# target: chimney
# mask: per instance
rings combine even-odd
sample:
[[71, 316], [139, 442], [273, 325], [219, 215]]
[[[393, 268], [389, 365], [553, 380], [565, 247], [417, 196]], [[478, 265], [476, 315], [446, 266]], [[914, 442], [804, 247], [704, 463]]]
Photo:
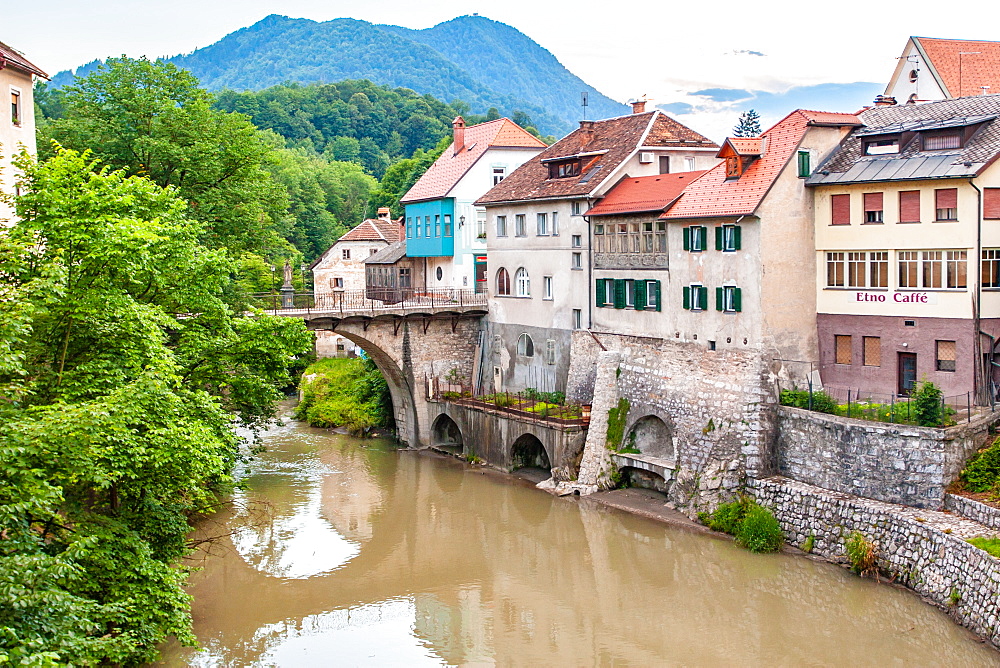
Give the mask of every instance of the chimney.
[[453, 122], [453, 130], [454, 156], [464, 150], [465, 146], [464, 138], [465, 128], [465, 121], [461, 116], [457, 116]]
[[877, 95], [874, 101], [874, 106], [879, 107], [894, 106], [897, 102], [895, 98], [890, 96], [881, 95]]
[[637, 100], [632, 102], [631, 101], [632, 111], [633, 114], [640, 114], [645, 113], [646, 100]]
[[580, 144], [582, 148], [587, 145], [592, 141], [594, 133], [594, 121], [581, 120], [580, 123], [581, 142]]
[[379, 220], [386, 221], [391, 221], [391, 211], [389, 207], [380, 207], [377, 211], [377, 216]]

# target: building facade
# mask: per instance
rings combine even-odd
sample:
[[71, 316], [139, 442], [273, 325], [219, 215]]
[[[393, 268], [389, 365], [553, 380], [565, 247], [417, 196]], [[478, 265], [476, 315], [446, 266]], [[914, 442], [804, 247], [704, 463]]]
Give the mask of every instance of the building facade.
[[[10, 195], [15, 194], [15, 178], [11, 158], [23, 148], [33, 155], [36, 151], [33, 87], [35, 77], [48, 78], [46, 74], [13, 48], [0, 42], [0, 93], [4, 100], [0, 108], [0, 191]], [[11, 225], [14, 213], [12, 208], [0, 199], [0, 225]]]
[[909, 37], [886, 88], [885, 96], [900, 104], [941, 100], [969, 96], [1000, 93], [1000, 42], [994, 41], [945, 39], [918, 37]]
[[876, 107], [859, 115], [866, 125], [854, 131], [835, 155], [809, 179], [816, 199], [817, 317], [823, 384], [885, 395], [908, 395], [920, 380], [932, 381], [950, 396], [976, 393], [981, 403], [996, 395], [995, 350], [1000, 331], [1000, 169], [993, 164], [1000, 152], [1000, 95], [989, 95], [911, 105]]

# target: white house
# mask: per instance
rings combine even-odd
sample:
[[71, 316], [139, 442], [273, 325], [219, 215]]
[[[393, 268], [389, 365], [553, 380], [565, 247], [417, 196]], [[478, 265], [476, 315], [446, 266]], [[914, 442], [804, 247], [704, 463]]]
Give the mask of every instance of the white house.
[[[8, 194], [14, 194], [14, 179], [11, 157], [23, 147], [34, 155], [36, 149], [33, 92], [34, 77], [48, 78], [44, 72], [30, 62], [18, 51], [0, 42], [0, 94], [5, 98], [0, 106], [0, 190]], [[14, 211], [4, 202], [0, 200], [0, 225], [10, 224]]]

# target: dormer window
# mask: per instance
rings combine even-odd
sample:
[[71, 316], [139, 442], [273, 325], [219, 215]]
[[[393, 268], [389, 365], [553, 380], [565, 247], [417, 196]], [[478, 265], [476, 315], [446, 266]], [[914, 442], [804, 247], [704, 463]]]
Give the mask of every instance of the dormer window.
[[950, 133], [922, 133], [921, 140], [922, 146], [922, 150], [926, 151], [955, 149], [962, 148], [962, 137], [960, 132], [952, 132]]
[[900, 139], [899, 135], [887, 136], [886, 135], [862, 139], [862, 155], [874, 155], [895, 154], [899, 153], [900, 143]]
[[571, 160], [549, 163], [549, 179], [565, 178], [579, 176], [581, 165], [579, 158]]
[[740, 174], [740, 158], [737, 156], [728, 156], [726, 159], [726, 178], [729, 179], [739, 178]]

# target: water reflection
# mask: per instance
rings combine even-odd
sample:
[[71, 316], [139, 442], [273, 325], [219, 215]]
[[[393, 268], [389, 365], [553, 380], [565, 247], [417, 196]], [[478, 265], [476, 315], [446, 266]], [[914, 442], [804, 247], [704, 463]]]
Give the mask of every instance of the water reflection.
[[497, 479], [458, 463], [293, 425], [268, 434], [268, 452], [240, 501], [271, 503], [274, 523], [254, 528], [240, 512], [229, 520], [238, 530], [229, 553], [208, 558], [194, 581], [196, 631], [205, 648], [198, 654], [168, 647], [167, 665], [592, 665], [987, 665], [997, 663], [997, 655], [912, 594], [857, 579], [832, 566], [794, 557], [751, 555], [725, 542], [690, 534], [578, 500], [554, 498], [527, 486]]

